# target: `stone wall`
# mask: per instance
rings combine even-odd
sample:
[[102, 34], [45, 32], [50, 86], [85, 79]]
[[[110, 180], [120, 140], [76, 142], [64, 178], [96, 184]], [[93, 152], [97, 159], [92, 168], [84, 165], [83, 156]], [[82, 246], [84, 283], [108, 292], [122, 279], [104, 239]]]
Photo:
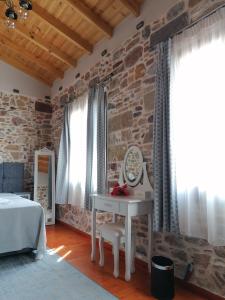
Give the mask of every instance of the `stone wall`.
[[48, 185], [38, 185], [37, 190], [37, 197], [38, 201], [44, 209], [44, 211], [47, 211], [48, 207]]
[[[76, 79], [75, 84], [58, 93], [53, 102], [54, 109], [52, 122], [53, 130], [53, 141], [57, 154], [63, 118], [63, 110], [62, 105], [87, 89], [89, 82], [97, 76], [101, 79], [110, 73], [114, 73], [113, 79], [107, 84], [108, 108], [108, 176], [109, 186], [118, 179], [120, 168], [127, 148], [132, 145], [139, 146], [147, 163], [149, 176], [152, 182], [152, 152], [153, 130], [155, 83], [155, 68], [156, 56], [154, 45], [201, 16], [204, 15], [224, 1], [196, 0], [180, 1], [157, 20], [151, 24], [147, 24], [124, 42], [120, 48], [108, 53], [85, 74], [81, 74], [80, 78]], [[225, 247], [212, 247], [206, 241], [192, 238], [184, 237], [177, 238], [173, 235], [169, 234], [155, 233], [154, 238], [154, 253], [168, 255], [175, 261], [177, 273], [183, 269], [184, 263], [193, 262], [194, 270], [190, 278], [190, 282], [218, 294], [225, 296]], [[70, 205], [57, 206], [57, 217], [63, 221], [70, 224], [83, 231], [90, 233], [90, 212]], [[147, 217], [134, 220], [137, 231], [137, 256], [146, 261], [147, 245]], [[110, 219], [111, 215], [102, 213], [97, 216], [98, 224]], [[149, 48], [149, 39], [152, 43]]]
[[[41, 105], [44, 105], [46, 111], [46, 106], [51, 106], [47, 102], [50, 100], [40, 100], [33, 98], [19, 95], [0, 92], [0, 162], [22, 162], [25, 166], [25, 191], [29, 191], [32, 192], [33, 188], [33, 175], [34, 153], [35, 150], [46, 146], [51, 147], [51, 112], [45, 112]], [[38, 108], [37, 103], [42, 103], [40, 104]]]

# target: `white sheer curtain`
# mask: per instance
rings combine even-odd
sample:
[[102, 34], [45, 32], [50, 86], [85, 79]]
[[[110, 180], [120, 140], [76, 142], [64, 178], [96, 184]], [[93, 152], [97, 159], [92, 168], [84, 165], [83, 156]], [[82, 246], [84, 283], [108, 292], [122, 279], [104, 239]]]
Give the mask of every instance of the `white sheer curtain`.
[[77, 206], [84, 207], [85, 184], [86, 182], [86, 164], [87, 142], [87, 110], [88, 96], [86, 93], [70, 104], [70, 111], [69, 126], [70, 134], [70, 153], [69, 162], [68, 199], [68, 203]]
[[172, 157], [176, 166], [177, 193], [180, 228], [182, 234], [207, 239], [212, 245], [225, 246], [225, 125], [225, 9], [220, 9], [219, 11], [172, 39], [171, 58], [171, 86], [170, 90], [171, 106], [171, 137]]

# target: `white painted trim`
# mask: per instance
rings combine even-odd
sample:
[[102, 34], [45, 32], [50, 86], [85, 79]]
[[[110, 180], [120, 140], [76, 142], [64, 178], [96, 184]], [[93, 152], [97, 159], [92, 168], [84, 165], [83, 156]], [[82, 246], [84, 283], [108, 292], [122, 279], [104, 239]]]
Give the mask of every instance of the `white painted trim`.
[[126, 182], [129, 186], [134, 187], [139, 183], [143, 173], [143, 167], [140, 168], [139, 173], [137, 177], [134, 181], [130, 181], [127, 175], [126, 170], [126, 166], [127, 158], [129, 154], [132, 150], [134, 150], [139, 154], [140, 160], [140, 165], [143, 165], [143, 156], [141, 150], [136, 146], [132, 146], [130, 147], [129, 147], [125, 155], [124, 161], [123, 174], [124, 178]]
[[51, 156], [52, 160], [52, 212], [51, 219], [52, 217], [52, 222], [48, 222], [47, 220], [47, 216], [45, 216], [46, 220], [46, 225], [51, 225], [55, 224], [55, 156], [54, 151], [52, 151], [47, 148], [43, 148], [43, 149], [35, 151], [35, 155], [34, 174], [34, 201], [38, 202], [37, 195], [38, 176], [38, 156], [41, 155]]

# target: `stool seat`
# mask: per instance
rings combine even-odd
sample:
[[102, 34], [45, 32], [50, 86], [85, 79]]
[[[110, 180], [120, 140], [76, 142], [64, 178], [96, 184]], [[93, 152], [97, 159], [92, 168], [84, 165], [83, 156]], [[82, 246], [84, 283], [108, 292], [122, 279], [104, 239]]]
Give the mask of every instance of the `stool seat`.
[[[116, 278], [119, 276], [119, 252], [120, 244], [125, 241], [125, 227], [123, 224], [119, 223], [106, 223], [99, 226], [99, 230], [100, 234], [99, 241], [100, 259], [99, 264], [100, 266], [104, 266], [104, 239], [111, 242], [112, 243], [114, 259], [114, 271], [113, 273]], [[135, 268], [134, 269], [135, 248], [135, 239], [134, 230], [132, 230], [132, 249], [131, 268], [132, 273], [134, 272]]]
[[99, 226], [99, 230], [103, 235], [108, 234], [110, 234], [118, 236], [124, 236], [125, 234], [125, 226], [123, 224], [119, 223], [106, 223], [104, 224], [103, 224]]

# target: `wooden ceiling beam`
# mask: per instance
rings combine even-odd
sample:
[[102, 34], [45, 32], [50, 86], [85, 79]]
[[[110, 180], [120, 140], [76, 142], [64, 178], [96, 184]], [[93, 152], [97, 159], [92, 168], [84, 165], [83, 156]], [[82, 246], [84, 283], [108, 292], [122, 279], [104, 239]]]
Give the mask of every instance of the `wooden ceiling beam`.
[[134, 16], [138, 17], [140, 14], [140, 5], [134, 0], [119, 0], [119, 2], [131, 12]]
[[0, 60], [2, 60], [8, 64], [11, 65], [16, 68], [25, 73], [38, 80], [43, 82], [49, 86], [53, 85], [52, 84], [52, 81], [48, 79], [42, 77], [36, 72], [32, 69], [28, 67], [21, 62], [17, 59], [12, 57], [7, 56], [9, 55], [4, 54], [4, 49], [0, 49], [3, 51], [0, 51]]
[[76, 0], [66, 0], [66, 2], [70, 4], [73, 9], [78, 13], [87, 21], [96, 27], [101, 31], [108, 37], [112, 37], [113, 33], [113, 28], [98, 15], [95, 13], [88, 7], [82, 2], [84, 1]]
[[33, 43], [40, 48], [46, 51], [51, 55], [55, 57], [67, 65], [70, 66], [76, 67], [76, 61], [72, 58], [67, 55], [61, 51], [55, 46], [48, 42], [44, 39], [41, 38], [33, 32], [29, 31], [26, 27], [19, 22], [17, 22], [16, 27], [14, 30], [24, 37], [26, 39], [27, 39]]
[[5, 35], [4, 34], [0, 32], [0, 43], [13, 51], [17, 53], [26, 60], [27, 60], [39, 66], [47, 72], [51, 74], [53, 78], [57, 78], [58, 77], [63, 78], [64, 72], [60, 70], [55, 68], [50, 64], [46, 61], [45, 61], [41, 58], [38, 57], [27, 50], [23, 47], [16, 44]]
[[32, 12], [39, 16], [41, 18], [54, 28], [55, 30], [66, 38], [76, 46], [84, 50], [89, 53], [91, 53], [93, 49], [92, 45], [78, 34], [72, 30], [58, 19], [52, 15], [50, 14], [43, 8], [33, 1], [32, 4], [33, 5]]

